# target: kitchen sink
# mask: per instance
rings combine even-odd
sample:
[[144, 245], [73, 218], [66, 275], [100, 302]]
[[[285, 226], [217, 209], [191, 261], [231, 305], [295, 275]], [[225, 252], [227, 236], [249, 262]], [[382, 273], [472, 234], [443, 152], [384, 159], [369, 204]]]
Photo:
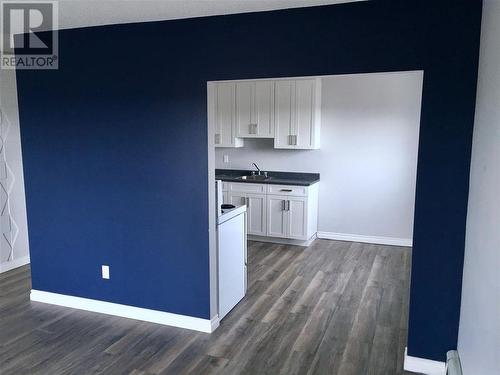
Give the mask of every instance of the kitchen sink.
[[244, 175], [246, 176], [242, 176], [239, 178], [243, 180], [256, 181], [266, 181], [271, 179], [272, 178], [264, 175]]

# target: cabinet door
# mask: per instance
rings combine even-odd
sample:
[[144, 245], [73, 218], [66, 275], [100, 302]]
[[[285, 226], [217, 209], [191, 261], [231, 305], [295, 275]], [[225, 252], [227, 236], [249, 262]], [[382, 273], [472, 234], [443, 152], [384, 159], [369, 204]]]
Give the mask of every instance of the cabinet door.
[[293, 124], [294, 120], [293, 118], [294, 114], [293, 107], [294, 109], [295, 84], [295, 80], [279, 80], [275, 82], [275, 118], [274, 122], [275, 126], [275, 148], [295, 148], [291, 143], [291, 137], [294, 133]]
[[274, 138], [274, 81], [245, 81], [236, 83], [236, 127], [237, 137], [258, 138]]
[[294, 239], [301, 239], [306, 240], [307, 234], [307, 198], [303, 198], [287, 197], [287, 203], [285, 204], [287, 216], [287, 237]]
[[253, 124], [257, 124], [257, 137], [263, 137], [274, 138], [274, 81], [256, 81], [254, 84], [254, 95], [252, 117], [251, 121]]
[[295, 115], [294, 134], [297, 140], [293, 142], [296, 148], [302, 149], [307, 148], [313, 148], [314, 144], [314, 134], [315, 126], [314, 122], [315, 98], [315, 80], [296, 80], [295, 101]]
[[217, 84], [210, 81], [207, 85], [207, 109], [209, 129], [214, 129], [214, 136], [213, 141], [216, 148], [219, 142], [220, 144], [220, 137], [221, 131], [220, 124], [217, 120]]
[[[223, 147], [231, 146], [235, 143], [233, 141], [234, 133], [233, 135], [234, 123], [234, 113], [235, 87], [234, 83], [217, 83], [217, 100], [216, 123], [216, 144]], [[219, 134], [219, 142], [217, 142], [217, 134]]]
[[256, 235], [265, 236], [267, 231], [266, 224], [267, 223], [266, 216], [266, 195], [247, 194], [247, 230], [248, 234]]
[[229, 195], [229, 202], [227, 203], [234, 205], [241, 205], [246, 204], [246, 194], [244, 193], [236, 193], [230, 192]]
[[286, 237], [287, 227], [286, 223], [285, 206], [286, 201], [287, 197], [279, 196], [272, 196], [268, 195], [267, 198], [267, 236], [276, 237]]
[[216, 109], [215, 114], [215, 147], [240, 147], [244, 145], [241, 139], [236, 138], [235, 115], [236, 102], [235, 93], [235, 82], [220, 82], [216, 84], [216, 92], [215, 105]]
[[254, 97], [254, 92], [255, 82], [236, 82], [236, 131], [238, 137], [249, 137], [255, 132], [256, 134], [257, 128], [253, 123]]

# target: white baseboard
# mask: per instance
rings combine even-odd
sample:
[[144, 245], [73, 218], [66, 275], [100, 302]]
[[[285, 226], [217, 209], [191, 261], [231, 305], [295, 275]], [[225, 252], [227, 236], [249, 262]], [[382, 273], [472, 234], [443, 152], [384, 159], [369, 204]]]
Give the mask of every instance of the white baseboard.
[[97, 300], [66, 295], [36, 290], [31, 290], [30, 300], [33, 301], [51, 304], [94, 312], [160, 324], [193, 330], [208, 333], [213, 332], [219, 325], [219, 318], [216, 316], [210, 320], [154, 310], [147, 309]]
[[341, 241], [360, 242], [365, 243], [387, 245], [408, 247], [412, 247], [412, 239], [390, 237], [370, 236], [351, 234], [340, 233], [330, 232], [323, 232], [321, 231], [317, 233], [317, 237], [323, 239], [337, 240]]
[[11, 261], [3, 263], [0, 263], [0, 273], [6, 272], [30, 263], [30, 257], [28, 256], [24, 256], [26, 257], [17, 258]]
[[446, 363], [422, 358], [409, 356], [407, 353], [407, 348], [405, 348], [404, 370], [417, 373], [428, 375], [446, 375]]
[[316, 238], [316, 235], [314, 235], [308, 240], [298, 240], [282, 238], [274, 237], [261, 236], [251, 235], [247, 235], [247, 239], [253, 241], [266, 242], [271, 243], [284, 244], [300, 246], [304, 246], [306, 247], [310, 245]]

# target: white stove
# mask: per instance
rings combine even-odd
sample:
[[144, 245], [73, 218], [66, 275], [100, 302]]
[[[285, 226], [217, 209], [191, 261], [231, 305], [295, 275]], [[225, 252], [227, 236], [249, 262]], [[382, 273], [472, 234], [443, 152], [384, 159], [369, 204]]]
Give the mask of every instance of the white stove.
[[242, 205], [234, 206], [234, 208], [222, 209], [222, 196], [221, 181], [216, 181], [217, 191], [216, 199], [217, 215], [217, 238], [218, 260], [218, 281], [219, 319], [221, 319], [231, 311], [246, 294], [247, 284], [247, 245], [246, 222], [246, 205]]

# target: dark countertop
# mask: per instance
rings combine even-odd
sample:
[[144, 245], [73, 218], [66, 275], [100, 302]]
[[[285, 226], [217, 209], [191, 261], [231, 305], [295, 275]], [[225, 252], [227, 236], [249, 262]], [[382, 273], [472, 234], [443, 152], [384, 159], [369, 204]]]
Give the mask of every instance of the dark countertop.
[[309, 186], [320, 181], [320, 173], [309, 173], [289, 172], [267, 171], [268, 175], [271, 178], [264, 180], [247, 180], [241, 179], [241, 176], [251, 176], [252, 170], [217, 169], [216, 169], [215, 172], [215, 178], [218, 180], [233, 182], [252, 183], [286, 185]]

